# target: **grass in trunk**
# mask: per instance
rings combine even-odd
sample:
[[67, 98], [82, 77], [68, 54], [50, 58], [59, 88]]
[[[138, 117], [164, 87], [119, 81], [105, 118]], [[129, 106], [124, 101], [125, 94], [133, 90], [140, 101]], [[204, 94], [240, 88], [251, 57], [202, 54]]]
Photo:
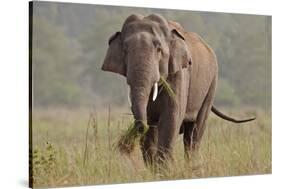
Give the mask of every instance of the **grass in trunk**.
[[[139, 141], [141, 137], [143, 137], [147, 131], [149, 127], [146, 123], [145, 121], [139, 120], [134, 120], [134, 122], [130, 124], [130, 125], [126, 131], [121, 136], [118, 141], [117, 146], [117, 147], [122, 154], [129, 154], [134, 151], [135, 147]], [[174, 92], [167, 81], [161, 76], [160, 78], [159, 85], [162, 85], [164, 89], [172, 99], [175, 99], [175, 94]], [[142, 123], [137, 125], [141, 125], [142, 128], [136, 126], [137, 122], [138, 123], [140, 122]]]
[[[143, 121], [139, 120], [136, 120], [132, 123], [131, 123], [127, 130], [121, 136], [117, 144], [117, 146], [119, 150], [122, 154], [129, 154], [134, 151], [135, 147], [139, 141], [142, 136], [146, 133], [148, 129], [148, 125]], [[141, 128], [137, 127], [136, 124], [140, 121], [143, 128]]]

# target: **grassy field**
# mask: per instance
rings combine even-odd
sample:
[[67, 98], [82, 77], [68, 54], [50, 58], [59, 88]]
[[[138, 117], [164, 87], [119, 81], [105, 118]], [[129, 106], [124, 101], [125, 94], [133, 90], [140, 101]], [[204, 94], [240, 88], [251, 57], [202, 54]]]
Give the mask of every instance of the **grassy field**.
[[[193, 155], [189, 162], [184, 161], [183, 151], [182, 134], [177, 137], [174, 153], [175, 161], [171, 169], [162, 175], [154, 175], [144, 166], [140, 151], [138, 148], [130, 157], [122, 155], [115, 148], [118, 139], [122, 133], [132, 121], [132, 116], [121, 110], [117, 110], [113, 109], [97, 112], [83, 109], [79, 110], [66, 110], [62, 109], [58, 110], [50, 109], [33, 111], [32, 133], [33, 143], [33, 171], [34, 187], [84, 185], [117, 183], [180, 179], [257, 174], [264, 174], [271, 173], [271, 115], [261, 111], [257, 111], [257, 120], [252, 122], [241, 125], [228, 122], [212, 115], [208, 118], [207, 127], [199, 151]], [[250, 116], [246, 111], [227, 112], [237, 117]]]

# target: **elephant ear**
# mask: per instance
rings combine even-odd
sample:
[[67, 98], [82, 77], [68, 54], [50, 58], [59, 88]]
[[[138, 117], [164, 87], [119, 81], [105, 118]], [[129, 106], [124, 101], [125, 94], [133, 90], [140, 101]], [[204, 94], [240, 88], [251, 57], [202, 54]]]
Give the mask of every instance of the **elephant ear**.
[[187, 68], [191, 63], [191, 55], [189, 50], [185, 41], [185, 37], [176, 29], [172, 29], [171, 34], [170, 46], [169, 47], [170, 51], [169, 66], [169, 73], [172, 74], [177, 72], [184, 68]]
[[121, 43], [121, 32], [117, 32], [111, 36], [108, 41], [109, 46], [107, 52], [101, 69], [104, 71], [107, 71], [116, 73], [126, 76], [126, 69], [125, 64], [123, 60], [122, 46]]

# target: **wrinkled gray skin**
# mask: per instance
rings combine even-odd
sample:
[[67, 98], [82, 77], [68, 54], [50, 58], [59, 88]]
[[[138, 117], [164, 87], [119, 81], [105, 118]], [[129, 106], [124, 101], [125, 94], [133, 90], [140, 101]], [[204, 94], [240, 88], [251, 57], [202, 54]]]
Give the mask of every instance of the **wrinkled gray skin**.
[[[216, 57], [213, 51], [197, 34], [189, 32], [185, 32], [178, 23], [166, 21], [162, 16], [153, 14], [146, 17], [139, 15], [132, 15], [127, 18], [123, 25], [121, 32], [116, 32], [109, 40], [109, 47], [102, 68], [102, 70], [121, 74], [126, 77], [131, 92], [130, 96], [132, 104], [132, 111], [135, 119], [145, 121], [150, 126], [146, 135], [141, 142], [143, 157], [146, 163], [159, 162], [168, 159], [172, 159], [173, 144], [178, 133], [183, 133], [183, 140], [186, 153], [196, 148], [198, 145], [205, 129], [205, 122], [211, 109], [213, 104], [218, 74], [218, 69]], [[155, 101], [152, 100], [153, 86], [155, 82], [159, 82], [160, 75], [166, 79], [175, 93], [175, 99], [171, 98], [166, 91], [158, 87], [158, 95]]]

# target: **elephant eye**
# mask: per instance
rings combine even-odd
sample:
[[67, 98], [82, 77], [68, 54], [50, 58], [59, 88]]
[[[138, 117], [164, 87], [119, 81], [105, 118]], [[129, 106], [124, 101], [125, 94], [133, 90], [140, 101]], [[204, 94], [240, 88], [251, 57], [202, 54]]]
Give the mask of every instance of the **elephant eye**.
[[161, 47], [161, 43], [157, 40], [154, 40], [153, 43], [154, 47], [156, 48], [157, 54], [161, 53], [162, 51]]
[[155, 48], [160, 48], [161, 45], [159, 41], [157, 40], [153, 40], [153, 44]]
[[159, 46], [157, 49], [157, 53], [161, 53], [161, 48]]

